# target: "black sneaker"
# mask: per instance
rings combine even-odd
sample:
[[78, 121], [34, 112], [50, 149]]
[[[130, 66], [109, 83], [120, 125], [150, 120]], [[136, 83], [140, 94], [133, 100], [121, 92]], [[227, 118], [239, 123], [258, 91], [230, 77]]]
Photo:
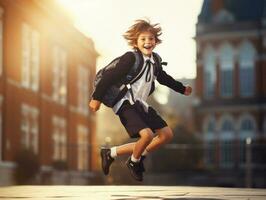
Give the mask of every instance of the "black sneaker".
[[126, 165], [130, 171], [131, 174], [134, 179], [138, 181], [142, 181], [143, 179], [143, 175], [141, 170], [141, 166], [140, 162], [133, 162], [132, 163], [131, 158], [130, 156], [126, 162]]
[[101, 151], [102, 167], [103, 172], [106, 176], [107, 175], [109, 174], [109, 170], [110, 166], [114, 160], [114, 158], [112, 158], [110, 154], [111, 152], [111, 150], [107, 148], [102, 148]]
[[144, 165], [144, 161], [146, 157], [147, 156], [141, 156], [140, 163], [140, 169], [143, 173], [144, 172], [146, 171]]

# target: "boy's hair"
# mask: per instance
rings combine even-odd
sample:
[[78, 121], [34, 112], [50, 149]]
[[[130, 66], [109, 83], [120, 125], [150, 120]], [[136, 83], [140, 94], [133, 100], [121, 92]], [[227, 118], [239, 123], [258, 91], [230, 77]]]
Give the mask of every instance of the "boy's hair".
[[136, 20], [134, 25], [132, 25], [129, 29], [123, 36], [127, 41], [129, 46], [133, 47], [134, 49], [137, 42], [138, 36], [143, 32], [150, 32], [154, 35], [156, 44], [158, 44], [162, 42], [162, 40], [158, 37], [162, 34], [161, 29], [161, 28], [158, 23], [154, 24], [151, 24], [149, 20], [145, 21], [145, 20], [138, 19], [140, 20]]

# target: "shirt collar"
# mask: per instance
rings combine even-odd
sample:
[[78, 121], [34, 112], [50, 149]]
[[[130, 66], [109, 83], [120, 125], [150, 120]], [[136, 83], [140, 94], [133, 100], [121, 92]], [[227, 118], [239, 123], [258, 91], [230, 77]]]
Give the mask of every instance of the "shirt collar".
[[151, 57], [150, 57], [143, 55], [144, 63], [148, 60], [150, 60], [152, 64], [155, 64], [154, 58], [152, 53]]

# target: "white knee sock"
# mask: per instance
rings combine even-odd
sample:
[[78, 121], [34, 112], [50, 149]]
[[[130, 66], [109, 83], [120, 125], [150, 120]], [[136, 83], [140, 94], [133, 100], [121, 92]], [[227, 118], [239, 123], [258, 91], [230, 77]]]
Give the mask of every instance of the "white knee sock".
[[111, 150], [110, 156], [113, 158], [117, 157], [117, 154], [116, 147], [113, 147], [109, 150]]
[[131, 160], [132, 162], [136, 162], [135, 163], [140, 161], [140, 158], [138, 159], [133, 156], [133, 155], [132, 153]]
[[147, 155], [149, 152], [145, 149], [142, 154], [142, 156], [147, 156]]

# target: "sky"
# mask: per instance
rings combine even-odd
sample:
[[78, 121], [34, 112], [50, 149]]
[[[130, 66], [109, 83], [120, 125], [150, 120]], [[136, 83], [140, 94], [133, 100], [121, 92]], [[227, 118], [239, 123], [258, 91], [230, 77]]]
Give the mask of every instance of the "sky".
[[110, 61], [126, 52], [126, 51], [131, 50], [122, 36], [134, 22], [135, 20], [148, 18], [153, 23], [159, 23], [162, 28], [162, 35], [160, 38], [164, 41], [153, 50], [161, 55], [162, 59], [169, 64], [163, 69], [174, 78], [195, 78], [196, 74], [196, 49], [194, 37], [195, 35], [195, 28], [197, 21], [197, 17], [200, 11], [203, 0], [56, 0], [70, 13], [75, 26], [83, 33], [94, 41], [96, 49], [100, 54], [97, 63], [97, 70], [107, 65]]

